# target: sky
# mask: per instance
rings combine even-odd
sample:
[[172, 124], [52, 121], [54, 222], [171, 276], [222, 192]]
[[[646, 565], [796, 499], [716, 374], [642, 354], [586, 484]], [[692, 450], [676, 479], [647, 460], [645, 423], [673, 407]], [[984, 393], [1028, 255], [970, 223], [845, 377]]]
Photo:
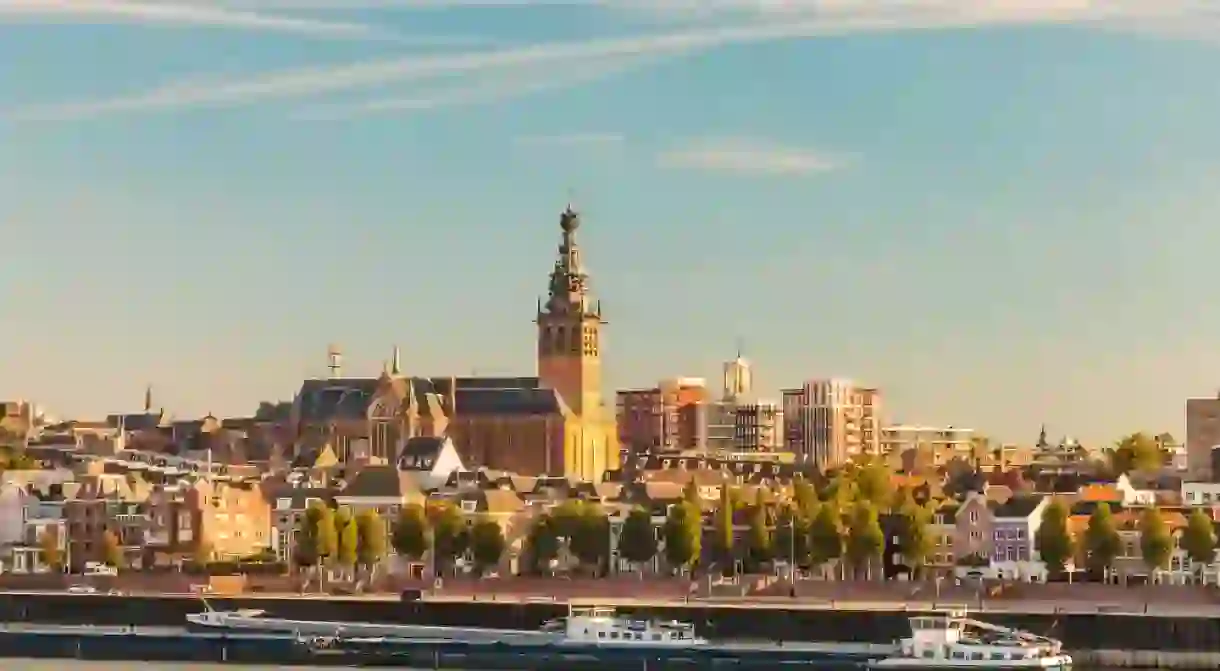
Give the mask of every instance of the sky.
[[1183, 434], [1184, 399], [1220, 389], [1220, 316], [1213, 299], [1215, 252], [1220, 246], [1220, 86], [1220, 6], [1208, 0], [146, 0], [0, 0], [0, 397], [32, 399], [64, 418], [137, 410], [150, 383], [157, 403], [180, 417], [249, 414], [260, 400], [290, 399], [304, 377], [325, 375], [327, 344], [341, 345], [347, 374], [376, 375], [397, 344], [407, 374], [532, 374], [534, 310], [554, 261], [560, 211], [569, 200], [583, 213], [580, 242], [608, 323], [602, 342], [608, 388], [650, 386], [663, 377], [700, 376], [718, 386], [720, 365], [742, 346], [764, 398], [813, 378], [844, 377], [882, 388], [891, 421], [972, 427], [1001, 440], [1031, 442], [1044, 422], [1050, 433], [1105, 443], [1135, 430]]

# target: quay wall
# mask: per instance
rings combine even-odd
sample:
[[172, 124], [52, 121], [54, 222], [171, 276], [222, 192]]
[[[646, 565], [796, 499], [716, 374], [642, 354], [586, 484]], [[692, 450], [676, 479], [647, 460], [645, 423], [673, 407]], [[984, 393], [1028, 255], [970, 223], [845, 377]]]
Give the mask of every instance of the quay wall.
[[[1220, 651], [1220, 618], [1114, 613], [1033, 613], [989, 612], [980, 616], [987, 621], [1060, 638], [1081, 664], [1115, 667], [1172, 668], [1219, 668], [1220, 662]], [[694, 602], [687, 604], [621, 607], [639, 616], [691, 621], [701, 635], [714, 639], [814, 641], [890, 643], [907, 633], [909, 612], [787, 608], [781, 603], [756, 603], [710, 604]], [[472, 626], [531, 630], [567, 612], [564, 604], [480, 601], [439, 601], [403, 602], [388, 599], [278, 597], [208, 599], [214, 609], [264, 609], [269, 616], [308, 620], [384, 622], [410, 624]], [[4, 593], [0, 595], [0, 622], [158, 627], [183, 625], [186, 615], [203, 610], [199, 598], [185, 595], [133, 596]]]

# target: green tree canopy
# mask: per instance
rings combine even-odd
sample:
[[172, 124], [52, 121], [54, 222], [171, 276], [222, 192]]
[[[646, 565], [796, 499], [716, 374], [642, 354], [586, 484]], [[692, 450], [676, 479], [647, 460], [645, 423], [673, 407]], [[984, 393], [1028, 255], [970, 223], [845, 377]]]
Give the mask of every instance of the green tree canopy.
[[590, 502], [585, 502], [579, 507], [577, 516], [571, 520], [568, 536], [570, 550], [584, 568], [597, 572], [609, 556], [609, 520], [601, 506]]
[[334, 523], [334, 511], [324, 503], [319, 501], [311, 504], [302, 518], [298, 529], [294, 551], [294, 562], [302, 566], [314, 566], [327, 561], [338, 553], [338, 539]]
[[904, 560], [914, 573], [920, 573], [926, 564], [935, 546], [935, 540], [929, 527], [931, 512], [910, 499], [903, 503], [898, 512], [898, 538]]
[[764, 488], [759, 488], [755, 502], [751, 506], [748, 511], [748, 526], [747, 547], [749, 563], [752, 570], [756, 570], [760, 565], [772, 560], [772, 546], [768, 515], [768, 506]]
[[855, 470], [854, 478], [857, 500], [871, 503], [876, 509], [889, 508], [894, 495], [891, 470], [882, 462], [877, 460], [872, 460]]
[[359, 536], [354, 517], [349, 507], [343, 507], [334, 513], [333, 520], [337, 542], [336, 552], [334, 556], [334, 562], [343, 567], [354, 567], [357, 559]]
[[60, 539], [58, 533], [53, 526], [44, 530], [38, 537], [39, 553], [41, 561], [48, 566], [54, 571], [58, 572], [62, 571], [64, 563], [63, 553], [60, 547]]
[[665, 552], [666, 561], [672, 569], [692, 568], [698, 561], [701, 553], [702, 529], [702, 511], [696, 506], [688, 501], [671, 506], [664, 526]]
[[655, 557], [657, 550], [657, 542], [650, 512], [637, 506], [629, 514], [623, 523], [619, 538], [618, 547], [619, 556], [640, 568]]
[[1068, 526], [1069, 510], [1064, 502], [1055, 498], [1044, 508], [1035, 540], [1036, 547], [1042, 560], [1051, 572], [1062, 572], [1073, 555], [1073, 541]]
[[880, 527], [877, 510], [870, 501], [861, 501], [852, 508], [846, 546], [846, 556], [850, 564], [856, 568], [865, 567], [874, 557], [880, 557], [884, 549], [885, 537]]
[[560, 548], [559, 541], [559, 531], [554, 517], [548, 513], [543, 513], [534, 520], [527, 538], [527, 556], [529, 560], [529, 565], [535, 573], [543, 573], [548, 572], [558, 556]]
[[499, 564], [505, 550], [506, 545], [502, 529], [499, 523], [489, 517], [481, 517], [473, 525], [470, 532], [470, 548], [473, 556], [476, 573], [481, 576]]
[[107, 530], [103, 534], [101, 543], [103, 562], [108, 565], [115, 568], [120, 568], [124, 566], [125, 562], [124, 551], [119, 539], [114, 532]]
[[1159, 509], [1153, 507], [1147, 509], [1141, 517], [1139, 526], [1141, 555], [1148, 568], [1153, 570], [1167, 568], [1173, 549], [1173, 540], [1169, 529]]
[[417, 504], [408, 504], [402, 508], [393, 526], [391, 544], [397, 554], [413, 561], [421, 561], [431, 547], [431, 530], [425, 508]]
[[1110, 453], [1111, 465], [1115, 473], [1147, 472], [1154, 471], [1160, 468], [1164, 462], [1164, 455], [1160, 447], [1154, 438], [1141, 432], [1137, 432], [1124, 437], [1116, 444]]
[[363, 510], [355, 517], [355, 527], [357, 531], [357, 563], [367, 570], [371, 570], [384, 559], [386, 552], [386, 533], [385, 524], [381, 516], [373, 510]]
[[1192, 562], [1199, 564], [1209, 564], [1214, 561], [1216, 548], [1216, 538], [1212, 522], [1208, 516], [1199, 508], [1195, 508], [1190, 515], [1180, 543]]
[[810, 562], [810, 520], [804, 517], [796, 505], [786, 506], [781, 510], [775, 525], [775, 535], [773, 545], [773, 553], [776, 558], [782, 558], [796, 566], [807, 567]]
[[468, 529], [464, 515], [458, 508], [450, 503], [446, 502], [437, 505], [430, 510], [428, 517], [431, 525], [435, 560], [438, 567], [451, 567], [457, 558], [465, 554], [468, 546]]
[[816, 489], [809, 481], [802, 477], [797, 477], [793, 483], [793, 499], [801, 517], [808, 521], [812, 521], [816, 517], [818, 509], [820, 503], [818, 497]]
[[1100, 575], [1110, 568], [1122, 549], [1121, 539], [1115, 526], [1109, 505], [1103, 502], [1099, 504], [1091, 515], [1084, 539], [1084, 546], [1087, 568], [1096, 575]]
[[713, 543], [712, 549], [723, 574], [728, 575], [735, 571], [736, 557], [735, 547], [736, 539], [734, 524], [734, 514], [735, 508], [733, 498], [729, 487], [725, 485], [721, 489], [720, 501], [715, 512]]
[[818, 567], [842, 557], [844, 543], [839, 514], [832, 504], [821, 505], [811, 525], [810, 534], [811, 563]]

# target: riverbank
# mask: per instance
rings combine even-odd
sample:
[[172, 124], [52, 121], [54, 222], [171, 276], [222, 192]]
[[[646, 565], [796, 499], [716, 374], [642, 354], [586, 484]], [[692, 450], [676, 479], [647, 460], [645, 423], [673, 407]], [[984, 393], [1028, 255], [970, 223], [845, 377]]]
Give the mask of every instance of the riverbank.
[[[1011, 602], [1002, 610], [988, 608], [979, 616], [986, 621], [1059, 638], [1080, 663], [1091, 666], [1220, 669], [1220, 653], [1199, 652], [1220, 650], [1220, 619], [1212, 615], [1169, 615], [1160, 613], [1036, 612], [1013, 612]], [[908, 634], [909, 604], [869, 604], [861, 602], [798, 605], [771, 600], [648, 604], [626, 599], [621, 609], [641, 616], [692, 622], [701, 636], [723, 640], [772, 640], [817, 642], [888, 643]], [[256, 598], [209, 598], [214, 609], [260, 609], [272, 616], [311, 620], [377, 622], [535, 630], [548, 620], [566, 615], [567, 605], [556, 603], [449, 600], [402, 602], [397, 600], [357, 598], [335, 599], [263, 596]], [[0, 621], [90, 625], [151, 627], [184, 624], [186, 615], [204, 609], [199, 597], [183, 595], [126, 596], [0, 593]]]

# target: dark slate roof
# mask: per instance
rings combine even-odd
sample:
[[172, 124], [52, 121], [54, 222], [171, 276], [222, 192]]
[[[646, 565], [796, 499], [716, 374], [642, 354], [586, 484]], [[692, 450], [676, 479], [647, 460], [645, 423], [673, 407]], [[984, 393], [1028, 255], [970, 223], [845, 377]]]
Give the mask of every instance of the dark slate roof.
[[112, 428], [118, 428], [121, 424], [126, 431], [137, 431], [153, 429], [157, 427], [162, 419], [160, 413], [137, 413], [135, 414], [122, 414], [108, 415], [106, 419], [106, 424]]
[[454, 380], [458, 391], [474, 389], [537, 389], [541, 387], [540, 379], [536, 377], [470, 377], [468, 378], [455, 378]]
[[398, 463], [398, 468], [418, 468], [417, 464], [422, 460], [427, 462], [427, 468], [431, 468], [436, 462], [445, 446], [445, 439], [431, 436], [417, 436], [413, 438], [409, 438], [403, 448], [403, 453], [399, 454]]
[[456, 411], [457, 415], [505, 414], [547, 415], [561, 412], [565, 407], [557, 392], [551, 389], [539, 388], [526, 389], [520, 388], [509, 389], [501, 388], [475, 388], [461, 389], [460, 384], [456, 394]]
[[349, 484], [339, 494], [344, 497], [397, 497], [419, 490], [413, 475], [409, 472], [399, 471], [396, 466], [390, 465], [365, 466], [355, 474]]
[[375, 378], [342, 378], [338, 379], [310, 379], [304, 381], [298, 393], [297, 398], [300, 419], [305, 422], [320, 422], [335, 419], [360, 419], [366, 417], [371, 400], [380, 380]]
[[1027, 517], [1032, 514], [1041, 502], [1043, 497], [1039, 496], [1015, 496], [1005, 502], [994, 506], [991, 511], [994, 518], [1016, 518]]

